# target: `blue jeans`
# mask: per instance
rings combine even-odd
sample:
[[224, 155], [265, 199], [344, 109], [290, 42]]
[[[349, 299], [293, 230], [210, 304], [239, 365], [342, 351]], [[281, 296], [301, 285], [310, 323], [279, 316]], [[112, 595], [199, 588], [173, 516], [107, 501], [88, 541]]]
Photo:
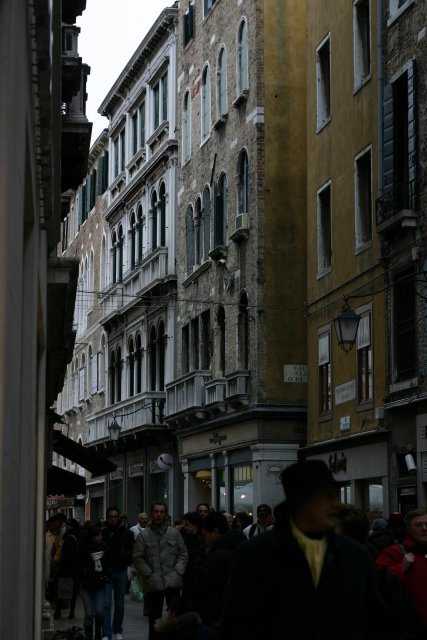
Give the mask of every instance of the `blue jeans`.
[[[112, 640], [112, 632], [123, 634], [124, 605], [124, 601], [127, 582], [128, 582], [127, 569], [113, 573], [109, 581], [105, 587], [103, 635]], [[111, 625], [111, 613], [113, 594], [114, 592], [114, 612], [113, 621]]]
[[80, 594], [84, 608], [84, 627], [93, 627], [93, 623], [94, 617], [97, 622], [103, 623], [104, 615], [105, 586], [103, 586], [95, 590], [91, 590], [87, 589], [83, 586], [81, 586]]

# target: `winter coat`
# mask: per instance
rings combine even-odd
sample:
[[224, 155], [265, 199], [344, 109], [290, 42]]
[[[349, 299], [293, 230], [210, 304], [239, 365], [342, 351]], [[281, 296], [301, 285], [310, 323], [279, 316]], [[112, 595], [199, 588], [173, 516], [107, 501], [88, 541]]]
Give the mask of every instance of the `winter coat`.
[[102, 536], [107, 548], [105, 556], [105, 565], [110, 568], [112, 572], [120, 572], [125, 570], [132, 564], [132, 555], [134, 543], [134, 537], [132, 532], [128, 528], [121, 524], [115, 527], [106, 527], [102, 529]]
[[188, 562], [183, 579], [182, 595], [190, 599], [190, 601], [194, 603], [198, 588], [197, 583], [197, 577], [204, 566], [207, 548], [202, 536], [199, 532], [194, 535], [186, 534], [183, 538], [187, 548], [188, 554]]
[[422, 620], [404, 587], [397, 577], [388, 571], [377, 569], [377, 583], [378, 589], [387, 609], [387, 613], [390, 623], [389, 634], [387, 640], [425, 640], [425, 631]]
[[80, 542], [79, 537], [75, 535], [71, 530], [64, 534], [62, 544], [61, 557], [58, 564], [57, 573], [57, 577], [64, 577], [78, 579], [79, 575], [79, 564], [78, 560], [79, 556]]
[[242, 638], [246, 640], [258, 640], [262, 638], [297, 638], [301, 640], [331, 640], [339, 637], [348, 640], [382, 640], [387, 638], [386, 610], [377, 590], [373, 562], [365, 548], [348, 537], [332, 532], [327, 536], [327, 549], [318, 585], [314, 585], [312, 574], [306, 558], [291, 531], [289, 503], [285, 502], [275, 509], [276, 522], [273, 530], [247, 541], [239, 547], [235, 566], [228, 585], [220, 628], [220, 638], [227, 640]]
[[218, 636], [218, 632], [211, 627], [202, 624], [200, 616], [195, 612], [189, 612], [168, 620], [160, 619], [155, 624], [156, 631], [159, 637], [168, 640], [215, 640]]
[[[425, 629], [427, 629], [427, 549], [417, 546], [415, 542], [411, 536], [407, 536], [402, 545], [393, 545], [386, 548], [379, 553], [376, 562], [378, 569], [386, 569], [397, 577], [405, 587], [418, 612], [422, 618]], [[403, 555], [410, 552], [414, 554], [415, 560], [411, 567], [405, 572], [403, 568]]]
[[196, 579], [196, 591], [198, 598], [194, 604], [201, 615], [202, 621], [206, 624], [218, 624], [221, 614], [224, 602], [224, 592], [227, 582], [235, 561], [238, 546], [243, 543], [246, 539], [242, 531], [235, 530], [230, 530], [221, 536], [207, 553], [205, 557], [205, 561]]
[[[81, 586], [85, 589], [94, 591], [102, 588], [109, 579], [109, 575], [111, 574], [111, 568], [106, 566], [105, 555], [107, 547], [103, 541], [99, 544], [88, 543], [88, 544], [82, 546], [80, 553], [81, 581]], [[91, 553], [102, 553], [103, 555], [99, 559], [99, 563], [94, 561]]]
[[140, 533], [136, 540], [133, 555], [133, 564], [140, 577], [144, 593], [160, 591], [170, 588], [181, 589], [184, 575], [188, 560], [188, 553], [180, 531], [165, 524], [161, 527], [149, 526]]

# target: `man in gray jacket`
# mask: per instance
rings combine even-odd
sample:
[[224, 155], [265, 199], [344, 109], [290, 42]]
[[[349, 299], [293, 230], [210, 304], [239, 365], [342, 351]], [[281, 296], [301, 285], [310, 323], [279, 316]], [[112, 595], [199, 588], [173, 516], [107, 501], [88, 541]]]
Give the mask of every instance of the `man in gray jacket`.
[[136, 537], [133, 556], [133, 564], [140, 577], [145, 599], [149, 609], [149, 640], [154, 640], [157, 636], [154, 626], [155, 621], [162, 616], [164, 598], [168, 606], [180, 593], [183, 577], [188, 560], [188, 553], [183, 539], [179, 530], [167, 525], [167, 506], [163, 503], [153, 503], [151, 510], [151, 524]]

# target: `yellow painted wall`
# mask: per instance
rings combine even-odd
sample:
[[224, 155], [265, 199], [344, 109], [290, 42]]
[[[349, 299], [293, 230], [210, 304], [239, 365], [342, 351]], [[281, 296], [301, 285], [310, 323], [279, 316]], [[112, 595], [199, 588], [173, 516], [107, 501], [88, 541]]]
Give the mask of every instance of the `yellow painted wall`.
[[284, 383], [283, 364], [306, 364], [306, 337], [304, 311], [304, 303], [306, 296], [306, 142], [305, 134], [306, 106], [306, 43], [306, 0], [264, 0], [264, 27], [265, 171], [265, 236], [266, 306], [265, 323], [267, 339], [267, 400], [302, 404], [306, 403], [306, 384]]

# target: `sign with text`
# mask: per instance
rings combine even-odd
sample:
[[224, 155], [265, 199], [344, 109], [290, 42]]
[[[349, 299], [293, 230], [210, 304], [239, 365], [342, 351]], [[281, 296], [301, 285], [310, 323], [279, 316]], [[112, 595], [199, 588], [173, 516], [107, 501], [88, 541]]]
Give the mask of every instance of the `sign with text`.
[[354, 400], [356, 397], [356, 384], [355, 380], [351, 380], [351, 381], [335, 387], [335, 404], [338, 405], [342, 404], [348, 401]]
[[284, 366], [284, 382], [291, 383], [307, 383], [307, 365], [293, 365], [289, 364]]

